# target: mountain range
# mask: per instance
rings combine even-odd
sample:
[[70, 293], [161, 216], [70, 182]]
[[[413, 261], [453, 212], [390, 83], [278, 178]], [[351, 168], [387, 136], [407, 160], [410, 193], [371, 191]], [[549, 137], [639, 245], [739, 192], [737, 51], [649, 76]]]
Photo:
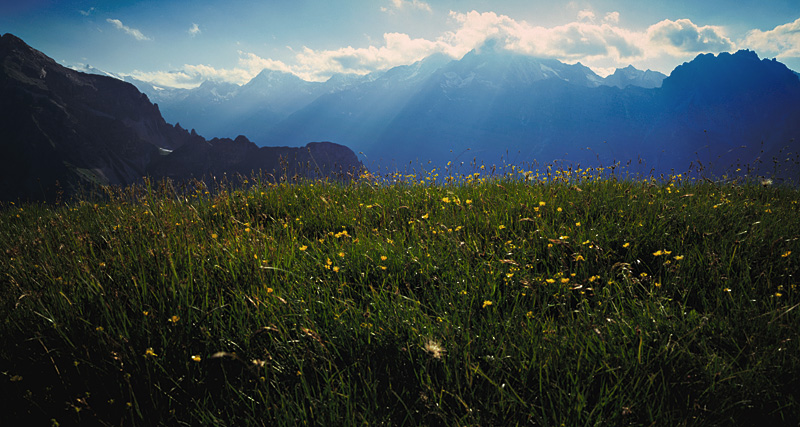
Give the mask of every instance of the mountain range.
[[[141, 81], [123, 82], [115, 75], [84, 66], [82, 72], [65, 68], [11, 34], [0, 37], [0, 160], [0, 200], [53, 199], [60, 190], [70, 194], [87, 185], [124, 185], [141, 181], [142, 177], [186, 179], [231, 173], [287, 173], [320, 176], [364, 167], [354, 152], [363, 154], [363, 164], [375, 171], [440, 167], [450, 163], [468, 173], [479, 165], [513, 164], [524, 167], [560, 162], [573, 166], [626, 165], [628, 172], [667, 174], [702, 164], [709, 176], [736, 171], [796, 179], [800, 129], [800, 78], [779, 61], [760, 59], [754, 51], [701, 55], [675, 68], [669, 76], [626, 66], [603, 79], [586, 66], [516, 54], [489, 43], [457, 60], [438, 53], [413, 64], [363, 76], [335, 76], [325, 82], [309, 82], [287, 73], [265, 70], [243, 86], [209, 81], [191, 90], [159, 88]], [[197, 131], [214, 137], [208, 141]]]
[[[352, 89], [363, 91], [364, 87], [383, 88], [384, 93], [374, 94], [377, 104], [398, 104], [397, 98], [419, 89], [417, 85], [453, 60], [448, 55], [436, 54], [415, 64], [397, 67], [385, 72], [376, 72], [366, 76], [336, 75], [325, 82], [309, 82], [289, 73], [265, 69], [245, 85], [239, 86], [231, 83], [208, 80], [193, 89], [162, 88], [130, 77], [120, 77], [133, 84], [157, 103], [168, 121], [176, 123], [188, 123], [199, 132], [208, 135], [221, 137], [242, 133], [257, 141], [275, 140], [273, 127], [324, 95], [332, 95]], [[643, 71], [630, 66], [616, 71], [604, 79], [589, 69], [578, 64], [576, 73], [583, 74], [589, 86], [613, 86], [622, 88], [633, 86], [650, 88], [659, 86], [666, 75], [651, 70]], [[528, 75], [522, 76], [524, 81], [530, 83], [531, 79], [566, 78], [572, 73], [571, 67], [554, 60], [549, 60], [539, 71], [533, 75], [525, 69], [525, 64], [515, 64], [520, 72]], [[115, 75], [85, 65], [79, 70], [106, 75]], [[381, 109], [389, 111], [391, 106], [381, 105]]]
[[308, 143], [299, 148], [283, 147], [259, 147], [245, 137], [206, 139], [196, 133], [166, 122], [157, 107], [133, 85], [112, 77], [84, 73], [63, 67], [10, 33], [0, 37], [0, 160], [0, 200], [54, 200], [62, 195], [68, 196], [94, 185], [126, 185], [141, 181], [145, 176], [183, 180], [228, 174], [270, 173], [274, 175], [331, 176], [341, 171], [359, 171], [362, 167], [355, 154], [348, 148], [334, 143]]
[[671, 71], [670, 76], [629, 66], [602, 78], [586, 66], [512, 53], [490, 42], [458, 59], [437, 54], [413, 64], [350, 79], [337, 76], [326, 82], [307, 82], [289, 74], [266, 70], [243, 86], [209, 82], [190, 90], [160, 90], [138, 81], [139, 88], [157, 102], [167, 119], [212, 135], [245, 134], [259, 144], [299, 145], [316, 140], [337, 141], [364, 155], [363, 162], [371, 168], [403, 169], [425, 164], [429, 168], [452, 162], [499, 164], [548, 163], [561, 160], [586, 166], [631, 163], [630, 172], [670, 173], [701, 164], [711, 174], [785, 159], [789, 152], [796, 154], [800, 135], [800, 81], [798, 75], [779, 62], [759, 58], [755, 52], [744, 50], [735, 53], [703, 54]]

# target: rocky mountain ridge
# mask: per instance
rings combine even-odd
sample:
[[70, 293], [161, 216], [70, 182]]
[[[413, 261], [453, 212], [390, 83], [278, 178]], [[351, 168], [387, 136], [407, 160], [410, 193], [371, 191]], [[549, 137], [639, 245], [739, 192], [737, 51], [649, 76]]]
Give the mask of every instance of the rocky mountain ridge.
[[167, 123], [156, 106], [132, 85], [111, 77], [81, 73], [64, 67], [11, 34], [5, 34], [0, 39], [0, 157], [5, 163], [0, 172], [0, 200], [54, 200], [62, 192], [68, 196], [90, 185], [128, 185], [139, 181], [144, 177], [186, 179], [217, 173], [248, 173], [259, 170], [277, 174], [284, 172], [309, 176], [319, 176], [361, 167], [354, 153], [344, 146], [330, 143], [313, 143], [301, 148], [279, 147], [259, 147], [245, 138], [207, 140], [196, 133]]

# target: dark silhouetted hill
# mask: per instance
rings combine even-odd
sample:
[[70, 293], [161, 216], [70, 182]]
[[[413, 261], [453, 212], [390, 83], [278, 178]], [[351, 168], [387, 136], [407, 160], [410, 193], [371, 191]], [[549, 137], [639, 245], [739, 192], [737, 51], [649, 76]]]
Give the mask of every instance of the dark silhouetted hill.
[[[68, 196], [83, 187], [94, 185], [124, 185], [136, 182], [146, 175], [184, 179], [212, 173], [248, 173], [252, 171], [279, 172], [278, 165], [291, 172], [312, 175], [326, 174], [339, 169], [361, 168], [355, 154], [344, 146], [328, 143], [309, 144], [302, 148], [277, 147], [259, 148], [245, 138], [207, 140], [178, 126], [166, 123], [156, 105], [132, 85], [110, 77], [82, 73], [63, 67], [10, 33], [0, 37], [0, 159], [3, 163], [0, 173], [0, 200], [53, 200], [61, 190]], [[315, 166], [308, 171], [304, 169], [306, 164]]]

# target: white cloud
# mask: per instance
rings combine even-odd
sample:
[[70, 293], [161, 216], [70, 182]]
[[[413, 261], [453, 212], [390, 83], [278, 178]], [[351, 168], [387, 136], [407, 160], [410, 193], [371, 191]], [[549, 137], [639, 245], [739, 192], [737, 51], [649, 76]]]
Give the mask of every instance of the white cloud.
[[108, 19], [106, 21], [114, 25], [118, 29], [123, 31], [128, 34], [132, 36], [139, 41], [152, 40], [144, 35], [140, 30], [128, 27], [123, 24], [120, 20], [116, 19]]
[[653, 45], [658, 46], [676, 55], [684, 53], [694, 53], [730, 51], [734, 48], [733, 42], [726, 36], [722, 28], [713, 26], [698, 26], [688, 19], [681, 19], [674, 21], [667, 19], [649, 27], [647, 31], [648, 38]]
[[[601, 24], [590, 22], [575, 22], [564, 25], [547, 28], [516, 21], [504, 15], [498, 15], [492, 12], [478, 13], [473, 11], [467, 14], [451, 13], [451, 17], [461, 24], [461, 28], [448, 40], [453, 46], [452, 53], [464, 53], [480, 45], [490, 38], [503, 40], [505, 49], [534, 56], [553, 58], [570, 61], [590, 61], [596, 57], [611, 58], [619, 62], [634, 59], [643, 55], [643, 36], [639, 34], [605, 23]], [[594, 18], [594, 14], [582, 13], [578, 17], [586, 21]]]
[[384, 38], [384, 45], [380, 47], [372, 46], [365, 48], [358, 48], [348, 47], [332, 50], [316, 51], [307, 47], [295, 56], [297, 64], [291, 68], [293, 73], [307, 80], [323, 80], [337, 73], [365, 74], [377, 70], [384, 70], [395, 66], [413, 63], [441, 49], [443, 45], [439, 42], [419, 38], [413, 39], [406, 34], [398, 33], [385, 33]]
[[259, 57], [255, 54], [239, 51], [238, 67], [228, 69], [224, 68], [217, 68], [207, 65], [183, 65], [180, 69], [172, 71], [160, 71], [150, 72], [134, 71], [128, 75], [140, 80], [149, 82], [157, 86], [184, 88], [193, 88], [198, 86], [206, 80], [223, 81], [238, 84], [245, 84], [265, 68], [290, 73], [294, 71], [283, 62]]
[[193, 37], [194, 37], [199, 34], [201, 34], [201, 31], [198, 25], [199, 24], [193, 23], [191, 28], [188, 31], [189, 34]]
[[772, 54], [779, 58], [794, 57], [792, 58], [800, 57], [800, 18], [792, 22], [777, 26], [773, 30], [763, 31], [756, 29], [749, 31], [742, 44], [762, 54]]
[[614, 11], [616, 12], [610, 12], [606, 14], [603, 20], [603, 22], [611, 24], [618, 24], [620, 15], [619, 12]]
[[577, 18], [579, 22], [594, 22], [595, 20], [595, 14], [593, 11], [589, 10], [582, 10], [578, 12]]
[[262, 58], [252, 53], [250, 53], [239, 51], [240, 58], [239, 59], [239, 65], [245, 69], [248, 74], [252, 76], [240, 82], [241, 83], [245, 83], [264, 69], [268, 69], [283, 72], [292, 73], [292, 69], [287, 65], [284, 62], [275, 60]]
[[88, 16], [92, 14], [93, 13], [95, 9], [94, 7], [90, 7], [89, 9], [85, 11], [83, 10], [79, 10], [79, 13], [84, 16]]
[[[391, 0], [392, 5], [394, 10], [401, 10], [407, 8], [422, 10], [429, 12], [433, 12], [429, 4], [423, 1], [417, 0]], [[385, 12], [390, 12], [393, 10], [385, 6], [380, 9]]]

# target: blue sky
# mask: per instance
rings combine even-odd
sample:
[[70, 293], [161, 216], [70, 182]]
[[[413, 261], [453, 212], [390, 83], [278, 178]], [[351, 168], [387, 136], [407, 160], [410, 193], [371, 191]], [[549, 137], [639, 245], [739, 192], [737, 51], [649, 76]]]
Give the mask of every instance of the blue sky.
[[539, 57], [555, 58], [568, 63], [582, 62], [603, 76], [626, 65], [668, 73], [676, 66], [702, 53], [753, 49], [763, 58], [776, 58], [795, 70], [800, 70], [800, 0], [674, 0], [670, 1], [622, 0], [571, 1], [509, 0], [358, 0], [343, 2], [320, 0], [229, 0], [91, 1], [13, 0], [0, 3], [0, 33], [12, 33], [64, 65], [77, 66], [85, 64], [120, 75], [128, 75], [163, 86], [192, 87], [209, 78], [243, 84], [265, 68], [289, 72], [308, 80], [324, 80], [336, 73], [364, 73], [409, 64], [433, 53], [445, 53], [456, 59], [492, 37], [508, 50]]

